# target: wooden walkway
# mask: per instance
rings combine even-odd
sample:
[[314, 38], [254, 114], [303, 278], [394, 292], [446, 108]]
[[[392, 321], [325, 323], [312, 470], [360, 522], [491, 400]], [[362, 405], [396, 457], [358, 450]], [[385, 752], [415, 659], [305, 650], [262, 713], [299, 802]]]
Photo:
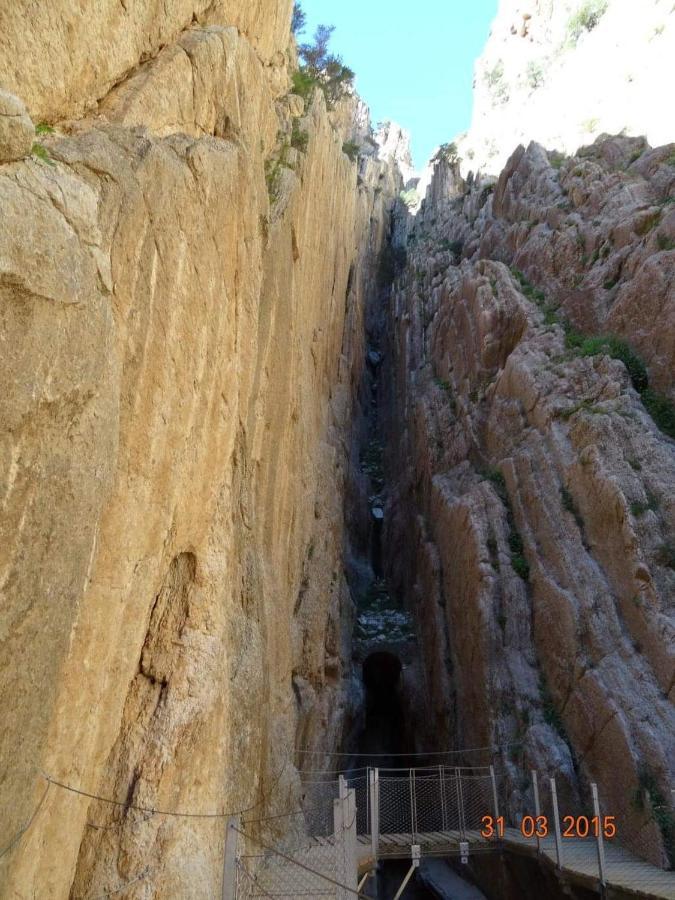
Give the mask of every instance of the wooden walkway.
[[[617, 844], [607, 840], [604, 843], [607, 887], [640, 897], [658, 900], [675, 900], [675, 873], [662, 870], [634, 856]], [[421, 846], [423, 856], [440, 857], [459, 854], [460, 833], [456, 831], [412, 834], [380, 834], [377, 856], [381, 859], [410, 859], [410, 846], [414, 843]], [[599, 891], [597, 845], [594, 839], [569, 839], [564, 842], [561, 874], [572, 883]], [[495, 850], [502, 850], [537, 857], [538, 851], [536, 839], [525, 839], [519, 830], [509, 828], [501, 841], [487, 841], [476, 831], [467, 831], [464, 838], [469, 844], [471, 854]], [[358, 871], [362, 872], [373, 866], [371, 842], [369, 836], [361, 835], [357, 837]], [[554, 839], [550, 837], [541, 841], [539, 857], [546, 865], [558, 866]]]

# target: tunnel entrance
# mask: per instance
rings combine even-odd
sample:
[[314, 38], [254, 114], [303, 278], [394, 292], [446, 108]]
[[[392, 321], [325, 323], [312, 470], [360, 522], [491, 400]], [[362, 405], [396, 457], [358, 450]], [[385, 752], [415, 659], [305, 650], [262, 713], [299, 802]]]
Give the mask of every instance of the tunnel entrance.
[[[363, 663], [362, 678], [365, 691], [365, 724], [358, 741], [360, 758], [360, 765], [371, 765], [379, 767], [405, 765], [402, 756], [410, 752], [403, 697], [402, 663], [398, 656], [389, 651], [375, 651], [367, 656]], [[372, 760], [367, 757], [372, 754]]]
[[370, 654], [363, 663], [363, 682], [370, 700], [373, 704], [387, 703], [393, 692], [398, 690], [402, 667], [401, 661], [395, 654], [385, 651], [377, 651]]

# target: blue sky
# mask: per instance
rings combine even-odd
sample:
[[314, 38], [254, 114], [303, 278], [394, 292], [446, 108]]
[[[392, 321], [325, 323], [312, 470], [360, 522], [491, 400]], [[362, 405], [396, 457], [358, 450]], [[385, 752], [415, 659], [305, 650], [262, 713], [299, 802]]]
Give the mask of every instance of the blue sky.
[[373, 123], [386, 118], [392, 118], [411, 132], [413, 155], [417, 166], [423, 166], [434, 148], [469, 127], [471, 114], [473, 69], [474, 60], [483, 49], [497, 6], [497, 0], [423, 0], [405, 3], [400, 0], [341, 0], [337, 3], [326, 0], [301, 0], [309, 22], [299, 41], [309, 40], [318, 23], [336, 26], [331, 46], [356, 73], [358, 91], [370, 107]]

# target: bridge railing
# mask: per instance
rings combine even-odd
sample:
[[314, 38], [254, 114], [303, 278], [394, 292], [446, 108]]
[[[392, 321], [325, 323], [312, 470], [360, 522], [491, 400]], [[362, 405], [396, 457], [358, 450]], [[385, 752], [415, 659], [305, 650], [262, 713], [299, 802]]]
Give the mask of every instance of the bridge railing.
[[[495, 772], [489, 768], [438, 766], [432, 767], [397, 769], [383, 768], [369, 770], [367, 781], [363, 778], [349, 781], [350, 787], [355, 787], [357, 803], [362, 812], [357, 816], [358, 834], [374, 836], [374, 856], [379, 835], [398, 835], [412, 845], [424, 841], [424, 835], [448, 833], [458, 842], [470, 835], [475, 840], [479, 839], [483, 816], [498, 814]], [[380, 855], [386, 851], [380, 846]]]
[[[275, 839], [271, 834], [282, 818], [291, 819], [303, 811], [245, 822], [235, 818], [228, 823], [223, 880], [223, 900], [251, 900], [255, 898], [272, 897], [282, 900], [297, 900], [301, 898], [320, 898], [324, 900], [345, 900], [349, 897], [361, 897], [357, 884], [356, 800], [354, 791], [347, 788], [346, 780], [342, 779], [334, 785], [339, 793], [339, 797], [318, 803], [323, 815], [316, 816], [316, 808], [311, 808], [312, 818], [304, 818], [304, 824], [299, 832], [291, 825], [295, 838]], [[323, 808], [330, 808], [333, 822], [331, 833], [327, 833]], [[308, 835], [312, 824], [320, 831], [320, 835]]]
[[610, 810], [594, 784], [584, 799], [554, 778], [531, 772], [530, 790], [520, 789], [521, 801], [517, 810], [501, 795], [508, 782], [491, 767], [438, 766], [432, 767], [362, 770], [334, 778], [321, 779], [304, 785], [305, 808], [295, 832], [300, 842], [294, 847], [256, 845], [257, 834], [247, 832], [246, 853], [240, 852], [238, 861], [240, 884], [237, 900], [266, 896], [287, 898], [305, 896], [344, 898], [360, 894], [356, 882], [356, 864], [371, 871], [380, 859], [432, 855], [465, 857], [488, 850], [528, 848], [543, 861], [595, 888], [611, 885], [675, 900], [675, 874], [669, 871], [664, 849], [669, 836], [673, 839], [673, 809], [665, 803], [659, 808], [650, 796], [628, 799], [625, 810]]
[[652, 892], [654, 896], [675, 897], [675, 877], [667, 851], [668, 838], [675, 839], [675, 810], [664, 803], [661, 807], [651, 804], [648, 797], [641, 803], [638, 797], [623, 797], [621, 807], [611, 807], [595, 784], [590, 784], [588, 796], [579, 797], [560, 787], [555, 778], [531, 772], [531, 786], [523, 811], [506, 819], [507, 840], [527, 845], [557, 868], [574, 872], [590, 881], [598, 889], [605, 885], [622, 886], [634, 891]]

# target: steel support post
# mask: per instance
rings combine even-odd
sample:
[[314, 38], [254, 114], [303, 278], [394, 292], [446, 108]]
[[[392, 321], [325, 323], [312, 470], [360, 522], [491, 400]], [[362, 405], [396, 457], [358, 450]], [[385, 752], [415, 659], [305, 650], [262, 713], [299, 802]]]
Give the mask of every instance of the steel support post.
[[606, 873], [604, 849], [604, 841], [602, 823], [601, 817], [597, 784], [593, 783], [591, 785], [594, 813], [597, 823], [597, 849], [599, 876], [600, 884], [604, 887], [606, 884]]
[[[535, 811], [535, 817], [538, 818], [541, 816], [541, 810], [538, 783], [538, 776], [536, 771], [532, 770], [531, 772], [533, 788]], [[541, 841], [538, 835], [538, 827], [535, 831], [537, 844], [537, 853], [541, 853]]]
[[377, 865], [379, 849], [379, 771], [377, 768], [369, 770], [369, 796], [370, 818], [371, 842], [371, 848], [373, 860], [373, 864]]
[[345, 838], [346, 880], [344, 883], [351, 887], [355, 886], [358, 880], [357, 839], [357, 817], [356, 794], [355, 789], [348, 789], [344, 802], [345, 816]]
[[563, 862], [562, 842], [560, 824], [560, 820], [555, 779], [553, 776], [550, 780], [554, 820], [557, 863], [558, 868], [562, 868]]
[[490, 767], [490, 774], [492, 786], [493, 799], [494, 809], [494, 813], [495, 819], [499, 819], [499, 811], [498, 796], [496, 779], [494, 767], [492, 764]]
[[222, 900], [236, 900], [237, 888], [237, 850], [239, 834], [238, 831], [240, 821], [237, 815], [226, 820], [225, 840], [223, 874], [222, 889]]
[[456, 766], [455, 773], [458, 810], [458, 822], [460, 834], [460, 839], [463, 840], [465, 835], [465, 824], [463, 804], [463, 795], [461, 783], [461, 769]]
[[410, 769], [410, 791], [411, 813], [411, 835], [412, 843], [414, 843], [415, 839], [417, 823], [416, 797], [415, 788], [415, 769]]
[[445, 787], [444, 768], [442, 764], [439, 767], [440, 795], [441, 801], [442, 832], [447, 832], [448, 828], [447, 818], [446, 799]]
[[[344, 810], [343, 800], [337, 797], [333, 802], [334, 836], [334, 849], [336, 860], [336, 880], [344, 885], [346, 873], [345, 856], [345, 843], [344, 820], [343, 814]], [[342, 887], [337, 887], [335, 894], [336, 900], [348, 900], [346, 891]]]
[[394, 897], [393, 900], [398, 900], [402, 895], [416, 868], [419, 868], [420, 861], [421, 849], [419, 845], [412, 845], [411, 850], [412, 861], [411, 866], [406, 875], [402, 883]]

